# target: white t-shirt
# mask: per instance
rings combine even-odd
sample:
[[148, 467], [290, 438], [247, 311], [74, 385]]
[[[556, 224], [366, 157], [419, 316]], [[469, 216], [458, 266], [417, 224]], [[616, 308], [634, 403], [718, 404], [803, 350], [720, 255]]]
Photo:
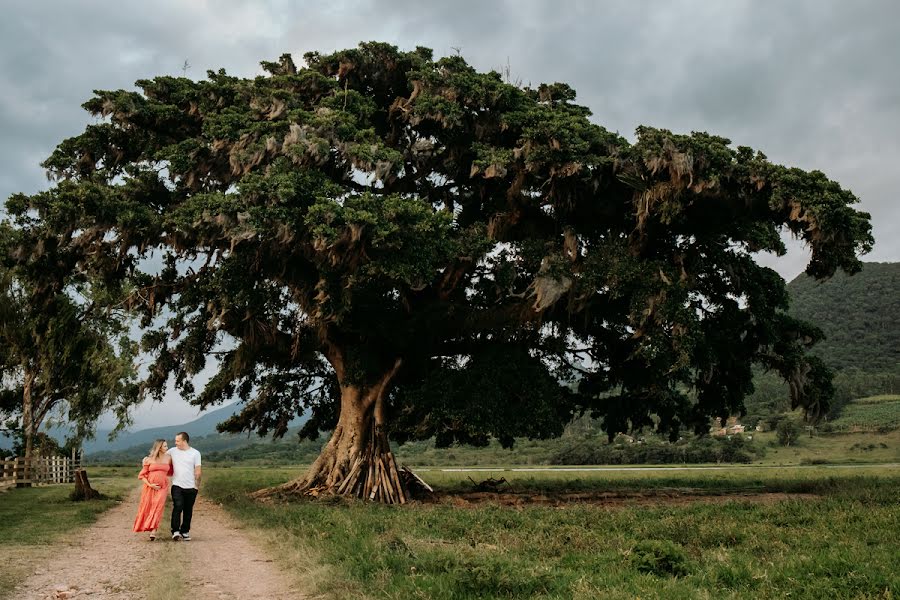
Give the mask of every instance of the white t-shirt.
[[194, 468], [201, 465], [201, 453], [192, 447], [185, 450], [181, 450], [176, 447], [168, 449], [167, 454], [172, 458], [174, 473], [171, 484], [186, 489], [191, 489], [196, 488], [196, 484], [194, 472]]

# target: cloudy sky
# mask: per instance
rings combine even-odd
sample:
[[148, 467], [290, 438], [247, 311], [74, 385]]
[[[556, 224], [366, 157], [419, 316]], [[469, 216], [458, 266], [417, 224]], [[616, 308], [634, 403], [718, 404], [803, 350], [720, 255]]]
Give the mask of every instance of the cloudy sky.
[[[364, 40], [386, 41], [407, 49], [427, 45], [440, 57], [458, 51], [479, 70], [509, 68], [513, 78], [528, 84], [561, 81], [573, 86], [598, 123], [631, 139], [637, 125], [646, 124], [679, 132], [708, 131], [763, 151], [775, 162], [824, 172], [860, 197], [860, 207], [872, 214], [876, 244], [867, 261], [900, 261], [900, 204], [894, 202], [893, 191], [900, 188], [900, 81], [896, 66], [900, 53], [900, 2], [889, 0], [846, 2], [834, 0], [579, 1], [401, 0], [343, 1], [133, 0], [4, 0], [0, 32], [0, 200], [15, 192], [32, 193], [49, 185], [39, 164], [61, 139], [79, 133], [91, 119], [79, 107], [97, 89], [133, 88], [134, 80], [165, 74], [204, 78], [207, 69], [225, 68], [232, 75], [253, 76], [260, 73], [259, 63], [290, 51], [298, 61], [306, 50], [331, 51], [351, 47]], [[144, 407], [135, 415], [137, 427], [192, 420], [197, 412], [173, 396], [163, 404]], [[808, 255], [795, 243], [786, 258], [760, 257], [789, 280], [802, 271]]]

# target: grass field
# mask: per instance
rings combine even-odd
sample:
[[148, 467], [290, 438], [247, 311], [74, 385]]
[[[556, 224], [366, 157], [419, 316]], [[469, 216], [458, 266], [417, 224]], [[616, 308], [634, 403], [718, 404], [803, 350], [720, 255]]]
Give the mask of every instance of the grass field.
[[893, 463], [900, 462], [900, 429], [883, 433], [865, 432], [816, 434], [812, 436], [805, 434], [801, 435], [796, 444], [786, 447], [780, 446], [775, 440], [775, 432], [768, 432], [754, 435], [754, 439], [767, 447], [765, 455], [757, 464], [779, 465], [828, 463], [839, 464]]
[[[248, 492], [301, 475], [304, 466], [270, 468], [207, 465], [203, 493], [221, 503], [246, 527], [256, 530], [285, 569], [301, 573], [309, 592], [324, 598], [429, 599], [499, 598], [900, 598], [900, 431], [818, 435], [801, 437], [793, 447], [777, 446], [773, 433], [754, 434], [754, 441], [768, 448], [759, 464], [693, 468], [652, 466], [580, 470], [565, 468], [526, 472], [521, 465], [480, 466], [480, 470], [449, 471], [439, 467], [417, 467], [417, 471], [443, 495], [438, 502], [388, 507], [341, 499], [262, 504], [248, 499]], [[0, 598], [6, 598], [16, 582], [68, 537], [85, 528], [134, 484], [135, 466], [90, 468], [92, 483], [109, 498], [91, 503], [68, 502], [69, 485], [9, 491], [0, 495]], [[504, 477], [506, 494], [472, 499], [472, 482]], [[561, 501], [566, 493], [604, 497], [590, 501]], [[516, 504], [524, 496], [546, 500]]]
[[74, 485], [62, 485], [44, 486], [26, 489], [10, 489], [0, 493], [0, 588], [0, 598], [7, 598], [14, 586], [34, 568], [32, 563], [46, 559], [53, 543], [92, 524], [101, 513], [115, 505], [134, 484], [133, 469], [127, 479], [111, 471], [100, 478], [90, 472], [92, 486], [104, 495], [102, 499], [85, 502], [72, 502], [68, 496], [74, 489]]
[[900, 402], [900, 395], [896, 394], [883, 394], [879, 395], [871, 396], [856, 399], [851, 402], [853, 404], [877, 404], [895, 402]]
[[[297, 476], [298, 469], [210, 469], [204, 492], [222, 503], [242, 522], [267, 534], [275, 554], [287, 568], [305, 570], [311, 592], [334, 598], [741, 598], [896, 598], [900, 593], [900, 501], [897, 496], [900, 472], [896, 467], [748, 468], [702, 471], [654, 470], [532, 473], [501, 470], [470, 473], [423, 471], [423, 476], [440, 490], [464, 489], [469, 477], [503, 476], [518, 491], [610, 490], [623, 493], [658, 492], [657, 500], [610, 505], [592, 504], [501, 506], [492, 502], [458, 507], [453, 501], [396, 508], [348, 501], [259, 504], [248, 499], [247, 492]], [[763, 502], [739, 495], [732, 501], [670, 501], [673, 490], [683, 495], [693, 490], [708, 494], [779, 492], [805, 494]]]
[[846, 405], [842, 410], [840, 417], [830, 424], [830, 428], [836, 431], [890, 431], [900, 429], [900, 395], [880, 395], [855, 400]]

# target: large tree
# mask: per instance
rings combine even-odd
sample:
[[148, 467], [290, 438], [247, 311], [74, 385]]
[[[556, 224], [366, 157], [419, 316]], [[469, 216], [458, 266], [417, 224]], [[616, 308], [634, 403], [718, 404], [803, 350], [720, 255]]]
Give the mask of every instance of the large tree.
[[[261, 64], [268, 74], [247, 80], [212, 71], [203, 81], [165, 76], [136, 82], [141, 91], [100, 91], [83, 106], [100, 120], [61, 144], [44, 165], [58, 182], [49, 192], [11, 198], [8, 208], [15, 215], [31, 214], [65, 232], [86, 258], [79, 266], [110, 282], [121, 281], [148, 329], [144, 348], [156, 357], [145, 390], [161, 395], [170, 376], [201, 407], [238, 395], [246, 405], [224, 428], [284, 434], [290, 419], [307, 409], [312, 414], [303, 434], [334, 431], [313, 467], [282, 491], [330, 491], [397, 501], [403, 493], [387, 439], [434, 438], [441, 444], [555, 435], [577, 411], [602, 416], [610, 433], [647, 425], [666, 431], [707, 428], [710, 417], [739, 412], [751, 385], [751, 364], [775, 370], [791, 382], [794, 402], [817, 414], [828, 400], [829, 374], [804, 351], [819, 336], [815, 328], [784, 316], [787, 298], [782, 277], [753, 261], [755, 251], [785, 252], [780, 233], [787, 230], [807, 244], [813, 254], [806, 271], [817, 278], [859, 269], [858, 255], [872, 246], [868, 216], [851, 208], [857, 198], [821, 173], [774, 165], [762, 154], [707, 133], [679, 134], [641, 126], [633, 144], [593, 123], [569, 86], [559, 83], [524, 89], [508, 83], [497, 72], [479, 73], [458, 56], [434, 60], [428, 48], [405, 53], [387, 44], [370, 43], [331, 55], [309, 53], [299, 69], [289, 55]], [[214, 378], [199, 392], [190, 382], [212, 356], [219, 366]]]
[[137, 373], [135, 362], [136, 346], [127, 336], [123, 312], [110, 309], [105, 284], [93, 285], [74, 267], [82, 256], [76, 246], [56, 245], [56, 235], [29, 221], [26, 214], [15, 227], [0, 222], [0, 417], [18, 423], [23, 442], [23, 456], [29, 466], [41, 425], [54, 415], [69, 426], [71, 440], [81, 440], [92, 435], [98, 418], [107, 410], [116, 413], [121, 427], [128, 422], [130, 408], [138, 402]]

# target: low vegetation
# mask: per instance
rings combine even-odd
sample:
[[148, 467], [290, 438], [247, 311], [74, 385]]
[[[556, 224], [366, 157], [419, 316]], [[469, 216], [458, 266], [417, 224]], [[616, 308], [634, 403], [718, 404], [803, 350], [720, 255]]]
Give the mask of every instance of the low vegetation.
[[[890, 533], [896, 526], [898, 472], [873, 466], [865, 471], [817, 468], [786, 470], [747, 468], [732, 472], [680, 472], [676, 471], [581, 473], [528, 474], [502, 471], [479, 475], [503, 475], [517, 491], [609, 490], [624, 493], [654, 493], [652, 502], [628, 501], [612, 505], [577, 503], [561, 508], [537, 504], [510, 508], [492, 502], [455, 506], [449, 501], [399, 509], [340, 499], [333, 502], [255, 503], [246, 492], [285, 481], [294, 469], [218, 469], [211, 471], [205, 492], [221, 502], [244, 524], [267, 533], [287, 569], [297, 560], [308, 567], [309, 556], [320, 562], [307, 583], [322, 597], [417, 598], [693, 598], [702, 597], [809, 598], [894, 598], [900, 591], [900, 542]], [[465, 473], [427, 473], [439, 491], [471, 487]], [[727, 502], [683, 501], [692, 493], [726, 494]], [[758, 492], [777, 493], [768, 502]]]
[[900, 395], [879, 395], [856, 400], [845, 406], [839, 418], [825, 425], [825, 430], [839, 432], [844, 431], [857, 432], [868, 431], [885, 432], [900, 429]]

